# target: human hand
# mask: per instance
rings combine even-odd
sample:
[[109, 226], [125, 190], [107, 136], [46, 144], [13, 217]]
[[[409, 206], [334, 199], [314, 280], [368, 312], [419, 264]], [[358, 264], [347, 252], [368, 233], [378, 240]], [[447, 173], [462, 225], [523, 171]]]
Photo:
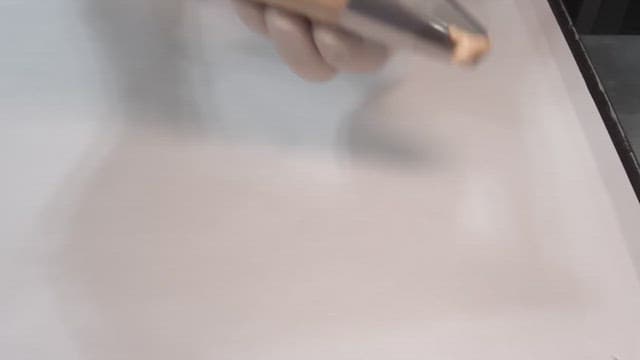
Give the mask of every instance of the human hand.
[[388, 50], [383, 46], [340, 29], [312, 21], [302, 16], [297, 15], [273, 7], [255, 3], [250, 0], [232, 0], [239, 16], [244, 23], [253, 31], [268, 36], [274, 43], [279, 54], [292, 70], [301, 77], [310, 81], [326, 81], [332, 78], [339, 72], [363, 73], [377, 70], [385, 63], [388, 57]]

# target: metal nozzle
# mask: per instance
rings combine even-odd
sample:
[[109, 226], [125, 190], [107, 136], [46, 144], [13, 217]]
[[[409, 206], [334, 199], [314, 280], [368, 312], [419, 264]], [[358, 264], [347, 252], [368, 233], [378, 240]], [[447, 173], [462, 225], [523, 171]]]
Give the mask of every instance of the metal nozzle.
[[451, 52], [456, 46], [456, 40], [449, 30], [453, 28], [472, 36], [486, 38], [488, 43], [487, 33], [484, 27], [467, 11], [456, 0], [350, 0], [344, 17], [341, 22], [342, 25], [363, 35], [394, 45], [415, 47], [415, 45], [434, 44]]

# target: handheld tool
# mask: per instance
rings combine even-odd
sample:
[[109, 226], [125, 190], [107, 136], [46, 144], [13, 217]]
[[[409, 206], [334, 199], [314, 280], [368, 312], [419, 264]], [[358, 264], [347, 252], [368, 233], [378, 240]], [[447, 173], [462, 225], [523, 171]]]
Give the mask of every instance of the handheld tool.
[[487, 31], [478, 21], [455, 0], [253, 0], [261, 3], [274, 6], [307, 16], [311, 19], [338, 26], [391, 47], [401, 47], [418, 48], [435, 46], [448, 52], [453, 62], [457, 64], [468, 65], [477, 63], [490, 49], [490, 41]]

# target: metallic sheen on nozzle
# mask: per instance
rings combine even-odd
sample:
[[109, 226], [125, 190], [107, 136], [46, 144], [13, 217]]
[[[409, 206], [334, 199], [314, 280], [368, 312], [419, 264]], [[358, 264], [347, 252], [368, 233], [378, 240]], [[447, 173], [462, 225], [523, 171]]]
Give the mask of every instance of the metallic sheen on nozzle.
[[346, 11], [342, 13], [339, 23], [350, 30], [370, 38], [378, 40], [393, 47], [409, 47], [413, 48], [432, 47], [436, 46], [451, 53], [452, 59], [455, 63], [464, 64], [472, 64], [476, 62], [490, 50], [489, 38], [485, 29], [478, 21], [455, 0], [349, 0]]

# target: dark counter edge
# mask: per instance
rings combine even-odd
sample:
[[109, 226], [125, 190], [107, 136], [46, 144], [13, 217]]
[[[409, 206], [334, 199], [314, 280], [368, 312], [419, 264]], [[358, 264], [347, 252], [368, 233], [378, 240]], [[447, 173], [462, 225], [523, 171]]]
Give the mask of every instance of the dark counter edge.
[[626, 135], [623, 127], [608, 96], [601, 85], [601, 82], [594, 67], [589, 58], [564, 4], [561, 0], [547, 0], [562, 31], [581, 72], [590, 93], [595, 103], [612, 140], [629, 179], [634, 189], [638, 201], [640, 201], [640, 164]]

